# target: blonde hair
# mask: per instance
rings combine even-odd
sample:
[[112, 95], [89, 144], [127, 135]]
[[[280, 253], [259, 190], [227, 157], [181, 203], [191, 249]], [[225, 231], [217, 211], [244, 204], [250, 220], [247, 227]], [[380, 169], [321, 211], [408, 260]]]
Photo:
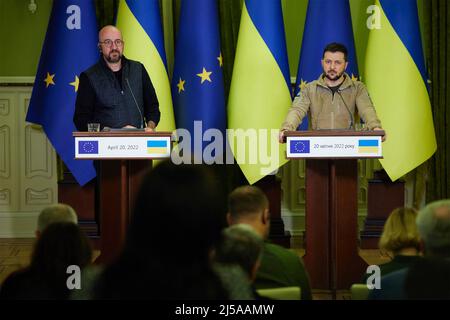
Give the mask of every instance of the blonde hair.
[[384, 253], [391, 252], [395, 255], [402, 249], [413, 247], [420, 251], [420, 237], [416, 223], [416, 219], [418, 212], [412, 208], [396, 208], [391, 213], [385, 223], [379, 243], [379, 247]]

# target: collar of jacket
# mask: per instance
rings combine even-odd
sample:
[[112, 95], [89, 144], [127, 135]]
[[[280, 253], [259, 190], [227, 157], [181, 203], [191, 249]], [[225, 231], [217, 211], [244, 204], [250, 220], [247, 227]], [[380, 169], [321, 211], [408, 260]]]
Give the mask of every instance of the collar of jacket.
[[[344, 73], [344, 81], [341, 85], [339, 89], [341, 91], [349, 87], [354, 85], [354, 84], [351, 78], [347, 73]], [[325, 77], [322, 73], [317, 80], [317, 84], [325, 88], [328, 88], [328, 86], [325, 81], [324, 78]]]

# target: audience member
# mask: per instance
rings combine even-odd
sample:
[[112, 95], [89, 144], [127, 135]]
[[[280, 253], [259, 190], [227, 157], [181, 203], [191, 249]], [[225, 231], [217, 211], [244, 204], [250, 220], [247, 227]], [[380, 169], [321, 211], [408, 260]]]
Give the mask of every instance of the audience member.
[[[442, 293], [448, 292], [450, 283], [438, 283], [434, 270], [444, 270], [446, 265], [444, 261], [450, 261], [450, 199], [436, 201], [429, 204], [419, 211], [416, 222], [423, 245], [425, 258], [434, 260], [423, 261], [419, 260], [410, 267], [393, 272], [381, 278], [381, 289], [371, 291], [369, 295], [369, 299], [380, 300], [395, 300], [411, 298], [420, 298], [417, 294], [417, 290], [424, 290], [422, 298], [428, 298], [427, 293], [431, 291], [437, 286]], [[445, 272], [441, 272], [442, 281], [449, 275]], [[442, 265], [435, 262], [442, 261]], [[416, 275], [421, 272], [420, 278]], [[445, 299], [446, 296], [440, 298]]]
[[105, 268], [94, 287], [94, 298], [107, 299], [226, 299], [230, 297], [212, 266], [212, 250], [218, 242], [224, 225], [224, 200], [217, 181], [207, 167], [199, 165], [176, 165], [166, 161], [153, 168], [144, 179], [138, 195], [123, 251], [115, 262]]
[[229, 225], [238, 224], [248, 224], [265, 240], [261, 262], [256, 277], [254, 284], [256, 289], [297, 286], [301, 288], [301, 299], [308, 300], [312, 299], [309, 279], [306, 270], [300, 257], [292, 251], [277, 245], [267, 242], [270, 228], [269, 202], [264, 193], [258, 188], [254, 186], [243, 186], [235, 189], [229, 196], [229, 210], [227, 217]]
[[90, 263], [92, 256], [92, 251], [89, 242], [87, 238], [77, 225], [71, 222], [55, 222], [45, 228], [36, 243], [32, 256], [31, 262], [29, 267], [15, 272], [8, 277], [1, 286], [0, 293], [0, 299], [13, 300], [63, 300], [68, 299], [71, 290], [68, 288], [67, 281], [71, 272], [67, 273], [69, 266], [76, 266], [82, 269]]
[[[408, 267], [420, 258], [421, 246], [419, 233], [416, 224], [417, 211], [414, 208], [404, 208], [397, 208], [392, 211], [385, 223], [379, 243], [379, 247], [382, 253], [391, 257], [392, 260], [384, 264], [380, 264], [381, 277], [395, 271]], [[366, 283], [367, 278], [372, 274], [365, 274], [361, 283]]]
[[[256, 278], [256, 273], [259, 268], [264, 242], [260, 235], [250, 226], [245, 224], [236, 224], [223, 230], [221, 240], [215, 251], [215, 262], [220, 266], [239, 266], [245, 273], [247, 282], [251, 284], [253, 283]], [[235, 279], [228, 279], [231, 281], [223, 281], [226, 288], [235, 287]], [[252, 284], [253, 295], [256, 299], [263, 299], [257, 293]], [[225, 280], [223, 276], [221, 280]]]

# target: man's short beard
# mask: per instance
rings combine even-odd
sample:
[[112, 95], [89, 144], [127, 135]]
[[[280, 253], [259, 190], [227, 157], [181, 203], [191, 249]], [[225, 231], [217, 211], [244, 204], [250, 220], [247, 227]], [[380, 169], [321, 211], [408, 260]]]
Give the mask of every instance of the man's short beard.
[[[120, 52], [116, 51], [111, 51], [113, 52], [110, 52], [108, 56], [105, 56], [105, 59], [110, 63], [117, 63], [121, 60], [122, 54], [121, 56]], [[118, 57], [117, 59], [113, 59], [111, 56], [111, 54], [114, 52], [118, 53]]]
[[341, 72], [340, 74], [336, 74], [336, 76], [335, 77], [331, 77], [328, 75], [329, 74], [325, 72], [325, 77], [332, 81], [336, 81], [337, 80], [343, 75], [345, 71]]

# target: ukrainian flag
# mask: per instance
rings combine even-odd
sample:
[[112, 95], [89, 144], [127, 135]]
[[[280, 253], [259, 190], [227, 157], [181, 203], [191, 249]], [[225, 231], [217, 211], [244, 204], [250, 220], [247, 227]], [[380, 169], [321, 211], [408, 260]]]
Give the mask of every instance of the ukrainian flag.
[[387, 173], [393, 181], [398, 179], [424, 162], [432, 156], [437, 147], [430, 102], [427, 89], [426, 79], [426, 72], [420, 35], [418, 14], [416, 0], [377, 0], [376, 5], [380, 8], [381, 20], [381, 28], [370, 30], [367, 50], [365, 76], [366, 83], [378, 115], [387, 134], [387, 140], [383, 144], [383, 157], [380, 161]]
[[164, 154], [168, 153], [167, 145], [167, 141], [163, 140], [148, 140], [147, 143], [147, 153], [152, 154]]
[[163, 34], [160, 15], [159, 0], [121, 0], [119, 4], [117, 19], [117, 26], [122, 32], [123, 39], [125, 43], [124, 50], [124, 54], [129, 58], [143, 63], [149, 75], [156, 92], [161, 113], [161, 119], [157, 129], [160, 131], [171, 131], [175, 130], [175, 124], [170, 85], [167, 70], [167, 66]]
[[364, 140], [364, 139], [358, 141], [358, 152], [361, 153], [377, 153], [379, 148], [379, 144], [378, 140]]
[[[267, 135], [258, 136], [258, 155], [250, 154], [248, 142], [246, 150], [242, 150], [235, 143], [232, 149], [233, 153], [239, 165], [250, 184], [254, 183], [287, 162], [285, 158], [286, 144], [278, 145], [278, 134], [271, 135], [271, 129], [278, 130], [291, 104], [289, 68], [287, 56], [283, 18], [280, 0], [245, 0], [243, 7], [231, 85], [228, 106], [228, 129], [258, 130], [267, 129]], [[266, 157], [262, 155], [267, 153], [269, 159], [276, 159], [276, 163], [269, 162]], [[253, 165], [250, 161], [252, 157], [257, 160]], [[271, 150], [274, 145], [279, 146], [278, 150]], [[228, 134], [229, 140], [234, 140], [234, 136]]]

